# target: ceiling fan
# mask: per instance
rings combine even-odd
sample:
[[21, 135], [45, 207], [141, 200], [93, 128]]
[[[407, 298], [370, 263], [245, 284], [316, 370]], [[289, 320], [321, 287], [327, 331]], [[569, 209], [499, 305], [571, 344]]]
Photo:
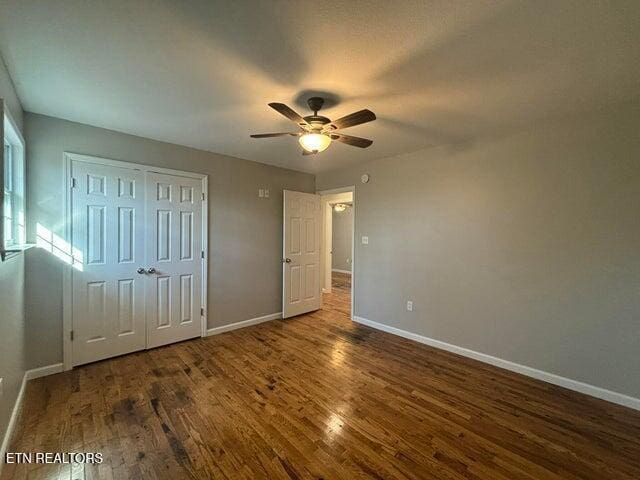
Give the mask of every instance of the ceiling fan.
[[249, 135], [253, 138], [264, 138], [284, 136], [297, 136], [303, 149], [303, 155], [315, 154], [326, 150], [334, 139], [348, 145], [363, 148], [369, 147], [374, 141], [368, 139], [345, 135], [335, 131], [373, 121], [377, 118], [374, 113], [367, 109], [361, 110], [333, 121], [328, 118], [317, 114], [324, 104], [324, 99], [320, 97], [312, 97], [307, 100], [309, 107], [314, 113], [303, 118], [292, 109], [283, 103], [269, 103], [268, 105], [287, 118], [297, 124], [300, 129], [298, 132], [291, 132], [256, 134]]

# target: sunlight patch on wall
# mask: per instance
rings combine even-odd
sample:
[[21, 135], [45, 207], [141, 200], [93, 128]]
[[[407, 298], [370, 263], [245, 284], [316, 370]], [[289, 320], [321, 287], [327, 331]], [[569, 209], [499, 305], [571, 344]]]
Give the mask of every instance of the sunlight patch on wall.
[[78, 249], [70, 245], [70, 244], [47, 228], [38, 223], [36, 226], [36, 244], [38, 248], [42, 248], [56, 257], [80, 271], [83, 271], [83, 253]]

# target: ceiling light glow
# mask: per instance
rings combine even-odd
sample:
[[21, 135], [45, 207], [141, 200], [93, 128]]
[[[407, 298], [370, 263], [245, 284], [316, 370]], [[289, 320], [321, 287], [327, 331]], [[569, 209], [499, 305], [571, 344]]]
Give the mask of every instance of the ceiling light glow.
[[331, 143], [331, 139], [328, 135], [320, 133], [307, 133], [299, 137], [299, 142], [302, 147], [308, 152], [317, 153], [326, 150]]
[[334, 206], [334, 210], [337, 212], [342, 212], [346, 210], [347, 206], [346, 204], [335, 204]]

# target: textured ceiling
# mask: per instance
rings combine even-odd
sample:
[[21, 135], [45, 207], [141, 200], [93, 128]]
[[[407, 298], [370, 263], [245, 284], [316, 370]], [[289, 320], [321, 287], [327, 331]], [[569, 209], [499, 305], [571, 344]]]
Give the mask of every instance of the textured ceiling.
[[[438, 145], [463, 145], [504, 134], [549, 117], [571, 114], [634, 98], [638, 94], [640, 73], [640, 1], [394, 1], [174, 1], [0, 0], [0, 48], [25, 110], [294, 169], [316, 172]], [[295, 137], [249, 140], [249, 133], [287, 131], [293, 125], [266, 105], [272, 101], [288, 103], [304, 115], [308, 114], [303, 101], [309, 91], [327, 91], [336, 104], [321, 113], [333, 118], [367, 107], [375, 112], [379, 120], [344, 131], [375, 140], [373, 146], [363, 150], [336, 143], [322, 154], [302, 157]]]

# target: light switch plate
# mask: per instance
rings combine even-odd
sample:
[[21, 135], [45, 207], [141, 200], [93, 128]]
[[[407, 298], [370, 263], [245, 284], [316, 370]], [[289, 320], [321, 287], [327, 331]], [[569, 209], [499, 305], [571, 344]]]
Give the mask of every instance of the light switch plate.
[[413, 303], [410, 299], [409, 301], [407, 301], [406, 307], [407, 311], [413, 311]]
[[269, 190], [270, 189], [265, 189], [264, 192], [264, 196], [265, 198], [269, 198], [270, 195]]
[[258, 194], [259, 197], [262, 198], [265, 196], [265, 192], [263, 188], [259, 189]]
[[368, 237], [369, 236], [362, 236], [362, 244], [367, 245], [369, 240]]

